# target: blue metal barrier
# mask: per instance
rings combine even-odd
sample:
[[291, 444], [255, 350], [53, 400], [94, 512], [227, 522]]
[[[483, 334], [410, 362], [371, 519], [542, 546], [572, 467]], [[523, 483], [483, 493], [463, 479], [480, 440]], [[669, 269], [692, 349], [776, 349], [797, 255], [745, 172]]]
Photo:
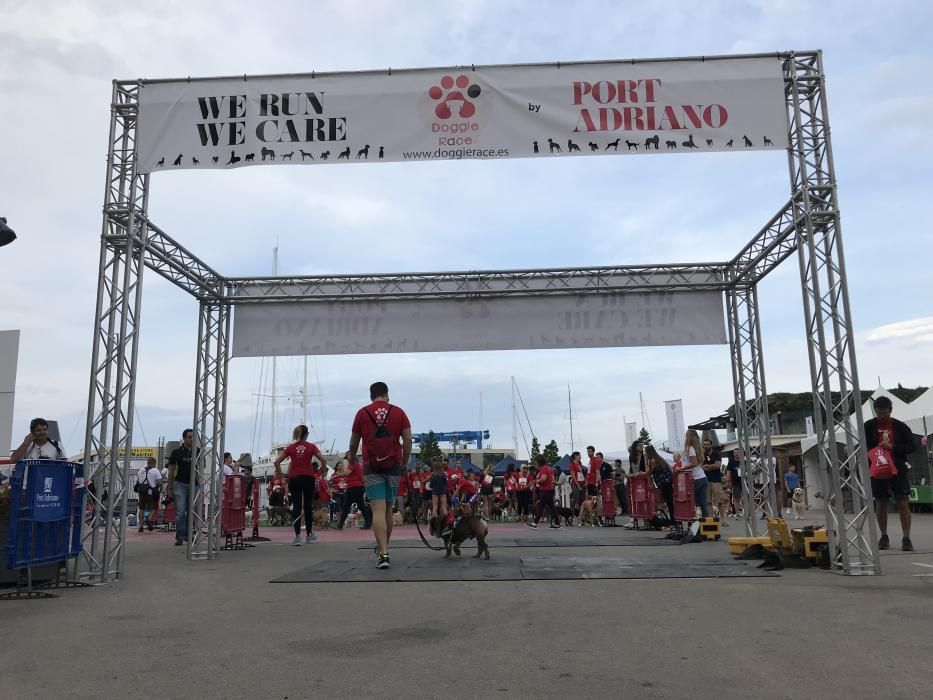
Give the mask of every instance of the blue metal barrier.
[[10, 480], [10, 515], [9, 530], [5, 548], [7, 565], [11, 569], [21, 569], [43, 564], [59, 562], [75, 557], [80, 553], [84, 480], [83, 464], [51, 460], [19, 461]]

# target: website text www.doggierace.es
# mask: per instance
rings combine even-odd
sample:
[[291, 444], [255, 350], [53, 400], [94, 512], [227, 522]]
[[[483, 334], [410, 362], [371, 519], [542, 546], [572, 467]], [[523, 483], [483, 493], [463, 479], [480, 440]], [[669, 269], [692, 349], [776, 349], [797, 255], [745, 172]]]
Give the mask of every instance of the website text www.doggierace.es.
[[432, 151], [411, 151], [402, 153], [404, 160], [458, 159], [469, 158], [486, 158], [509, 157], [509, 148], [439, 148]]

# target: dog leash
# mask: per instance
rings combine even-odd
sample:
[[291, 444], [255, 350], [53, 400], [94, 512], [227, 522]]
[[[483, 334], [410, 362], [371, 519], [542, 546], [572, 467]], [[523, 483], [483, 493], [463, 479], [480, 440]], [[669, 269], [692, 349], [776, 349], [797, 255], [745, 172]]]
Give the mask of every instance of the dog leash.
[[441, 551], [447, 548], [444, 547], [436, 546], [431, 545], [425, 537], [420, 529], [420, 522], [416, 514], [415, 521], [416, 527], [419, 535], [421, 539], [425, 546], [432, 550], [437, 551]]

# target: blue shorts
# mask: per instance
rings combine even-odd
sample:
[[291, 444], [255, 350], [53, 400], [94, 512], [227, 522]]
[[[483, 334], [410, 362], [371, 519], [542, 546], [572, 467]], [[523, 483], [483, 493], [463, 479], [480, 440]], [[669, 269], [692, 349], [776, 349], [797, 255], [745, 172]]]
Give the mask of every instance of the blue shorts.
[[394, 502], [396, 497], [400, 481], [400, 474], [373, 472], [364, 466], [364, 479], [366, 496], [369, 501], [382, 500], [388, 503]]

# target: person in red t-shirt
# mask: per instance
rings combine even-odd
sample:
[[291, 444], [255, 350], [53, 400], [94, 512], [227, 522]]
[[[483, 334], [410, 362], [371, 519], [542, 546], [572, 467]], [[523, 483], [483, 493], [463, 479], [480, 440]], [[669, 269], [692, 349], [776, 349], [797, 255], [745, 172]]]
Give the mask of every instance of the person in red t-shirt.
[[529, 508], [531, 501], [531, 476], [527, 464], [522, 464], [520, 471], [517, 477], [517, 482], [515, 494], [517, 501], [517, 507], [518, 517], [521, 522], [526, 522], [529, 514]]
[[588, 466], [588, 470], [586, 476], [587, 496], [591, 498], [598, 497], [599, 493], [600, 469], [603, 460], [597, 455], [593, 446], [588, 446], [587, 451], [589, 459]]
[[371, 403], [358, 411], [353, 422], [348, 456], [354, 460], [362, 441], [362, 449], [366, 495], [372, 508], [373, 528], [376, 542], [377, 568], [386, 569], [390, 567], [388, 548], [393, 526], [391, 503], [395, 500], [403, 465], [408, 465], [411, 457], [412, 441], [411, 424], [404, 410], [389, 403], [389, 390], [385, 382], [376, 382], [370, 386]]
[[275, 475], [267, 488], [269, 499], [269, 507], [283, 507], [285, 494], [284, 481], [280, 473], [276, 477]]
[[337, 529], [342, 529], [351, 511], [352, 505], [356, 504], [364, 522], [363, 528], [368, 529], [372, 523], [370, 510], [367, 506], [364, 496], [364, 479], [363, 468], [359, 461], [355, 459], [351, 461], [348, 453], [344, 455], [344, 461], [339, 463], [335, 478], [343, 478], [346, 483], [346, 490], [343, 502], [343, 507]]
[[327, 509], [329, 514], [329, 517], [332, 521], [334, 512], [332, 501], [331, 491], [326, 478], [322, 475], [316, 482], [317, 495], [320, 506]]
[[531, 529], [536, 529], [544, 510], [548, 511], [551, 528], [557, 529], [561, 527], [559, 517], [554, 506], [554, 498], [555, 486], [553, 470], [543, 455], [538, 454], [534, 459], [537, 465], [536, 484], [538, 491], [538, 502], [533, 522], [525, 522]]
[[472, 477], [467, 478], [463, 478], [459, 480], [456, 494], [461, 498], [461, 501], [469, 502], [470, 499], [477, 494], [478, 490], [477, 484]]
[[282, 479], [281, 463], [286, 459], [291, 459], [288, 475], [288, 488], [292, 509], [292, 516], [295, 532], [294, 546], [301, 546], [301, 524], [302, 510], [307, 533], [305, 543], [312, 543], [317, 537], [312, 531], [313, 520], [312, 515], [313, 500], [315, 493], [315, 469], [311, 459], [316, 458], [326, 469], [326, 461], [316, 445], [307, 441], [309, 430], [306, 425], [298, 425], [293, 432], [293, 443], [286, 447], [282, 454], [278, 456], [274, 462], [276, 477]]
[[507, 506], [513, 513], [517, 512], [517, 502], [515, 494], [517, 487], [517, 473], [513, 464], [509, 464], [506, 469], [504, 480], [504, 489], [505, 497], [508, 502]]

